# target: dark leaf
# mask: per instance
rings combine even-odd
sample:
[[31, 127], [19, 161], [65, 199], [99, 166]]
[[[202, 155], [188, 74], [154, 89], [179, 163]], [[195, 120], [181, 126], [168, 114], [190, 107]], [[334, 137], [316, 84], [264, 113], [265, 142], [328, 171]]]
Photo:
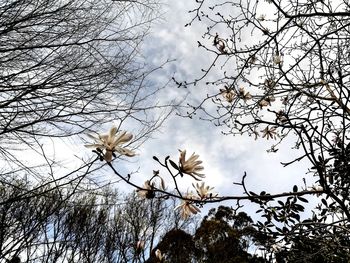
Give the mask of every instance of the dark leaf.
[[299, 196], [298, 199], [303, 202], [308, 203], [308, 200], [304, 198]]
[[169, 158], [169, 162], [173, 168], [177, 169], [175, 170], [180, 170], [176, 163], [174, 162], [170, 159]]

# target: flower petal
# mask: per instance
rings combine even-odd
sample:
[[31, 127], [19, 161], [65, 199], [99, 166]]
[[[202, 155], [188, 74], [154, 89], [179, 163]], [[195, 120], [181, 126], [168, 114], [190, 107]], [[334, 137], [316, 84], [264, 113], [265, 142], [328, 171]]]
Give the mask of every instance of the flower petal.
[[118, 147], [114, 150], [117, 152], [122, 155], [125, 155], [129, 157], [133, 157], [137, 154], [135, 152], [126, 148]]
[[102, 144], [86, 144], [88, 145], [83, 145], [87, 148], [92, 148], [97, 149], [95, 148], [105, 149], [105, 146]]
[[116, 134], [117, 130], [117, 127], [116, 126], [112, 126], [112, 127], [109, 131], [109, 135], [108, 133], [109, 138], [114, 138]]

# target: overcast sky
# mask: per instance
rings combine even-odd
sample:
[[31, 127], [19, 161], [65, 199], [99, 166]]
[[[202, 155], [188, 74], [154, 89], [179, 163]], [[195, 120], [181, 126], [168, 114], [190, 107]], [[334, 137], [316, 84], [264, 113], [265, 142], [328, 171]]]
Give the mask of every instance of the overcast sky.
[[[272, 193], [291, 191], [294, 184], [302, 185], [302, 178], [305, 177], [309, 186], [313, 180], [311, 176], [305, 174], [309, 165], [307, 162], [300, 162], [285, 168], [279, 163], [292, 160], [298, 153], [290, 149], [294, 138], [287, 139], [277, 153], [266, 153], [272, 142], [262, 138], [256, 139], [246, 136], [225, 136], [221, 134], [221, 129], [210, 123], [196, 119], [190, 119], [172, 115], [165, 123], [159, 132], [154, 135], [154, 139], [148, 141], [137, 150], [138, 156], [129, 162], [119, 162], [115, 164], [119, 170], [125, 173], [133, 171], [139, 171], [132, 175], [132, 180], [140, 185], [151, 176], [153, 170], [159, 170], [166, 181], [170, 181], [166, 174], [151, 157], [155, 155], [161, 159], [169, 155], [176, 163], [180, 155], [178, 150], [187, 150], [188, 156], [194, 152], [199, 155], [204, 165], [206, 177], [204, 181], [211, 186], [215, 187], [215, 191], [221, 196], [230, 195], [242, 195], [242, 189], [232, 183], [240, 181], [245, 171], [248, 175], [246, 181], [248, 189], [258, 193], [263, 190]], [[157, 85], [161, 86], [173, 76], [181, 80], [191, 80], [200, 73], [201, 65], [208, 65], [211, 61], [197, 46], [197, 40], [201, 39], [201, 34], [206, 27], [197, 23], [190, 27], [183, 27], [191, 18], [187, 11], [193, 8], [191, 0], [169, 1], [164, 8], [163, 20], [159, 21], [154, 25], [150, 34], [144, 44], [142, 52], [147, 62], [154, 66], [158, 66], [168, 60], [175, 60], [167, 65], [154, 76], [152, 81]], [[84, 156], [92, 155], [90, 151], [84, 147], [82, 143], [70, 140], [65, 143], [61, 141], [50, 147], [54, 150], [58, 158], [66, 157], [70, 151], [75, 157], [69, 158], [75, 160]], [[200, 86], [187, 90], [179, 89], [171, 83], [165, 93], [154, 99], [163, 101], [182, 98], [188, 93], [187, 99], [194, 102], [204, 94]], [[179, 179], [180, 188], [184, 191], [193, 190], [191, 185], [193, 181], [190, 176]], [[104, 182], [117, 180], [110, 170], [106, 169]], [[116, 187], [127, 192], [130, 188], [123, 183], [118, 183]], [[251, 211], [249, 204], [244, 210]]]
[[[241, 195], [243, 190], [233, 184], [233, 182], [240, 182], [242, 175], [247, 171], [248, 176], [246, 181], [248, 188], [254, 191], [260, 191], [265, 190], [272, 193], [291, 191], [293, 184], [302, 185], [302, 178], [306, 177], [309, 186], [313, 179], [310, 175], [304, 175], [308, 167], [308, 162], [300, 162], [285, 168], [279, 162], [292, 160], [297, 153], [290, 150], [292, 138], [288, 138], [277, 153], [266, 153], [272, 142], [261, 138], [257, 140], [247, 136], [225, 136], [221, 134], [221, 129], [208, 122], [198, 120], [172, 116], [165, 124], [154, 140], [147, 142], [139, 151], [139, 161], [144, 171], [149, 173], [154, 169], [158, 169], [156, 162], [152, 160], [152, 154], [162, 158], [169, 155], [177, 162], [178, 154], [178, 149], [187, 150], [188, 154], [195, 152], [199, 155], [204, 164], [206, 177], [205, 182], [214, 187], [220, 195]], [[155, 65], [160, 64], [167, 59], [175, 59], [177, 60], [167, 65], [158, 80], [163, 81], [173, 76], [181, 80], [191, 80], [200, 73], [200, 69], [211, 62], [207, 55], [197, 47], [197, 40], [201, 40], [201, 34], [206, 26], [195, 23], [190, 27], [183, 27], [191, 18], [187, 11], [193, 9], [192, 1], [184, 0], [180, 1], [169, 1], [165, 9], [164, 20], [155, 25], [144, 47], [144, 53], [147, 61]], [[168, 99], [181, 98], [185, 90], [179, 90], [173, 84], [167, 92]], [[196, 87], [188, 90], [189, 94], [187, 98], [192, 101], [196, 101], [201, 95], [202, 90], [200, 84]], [[190, 179], [182, 181], [183, 190], [190, 189], [192, 181]]]

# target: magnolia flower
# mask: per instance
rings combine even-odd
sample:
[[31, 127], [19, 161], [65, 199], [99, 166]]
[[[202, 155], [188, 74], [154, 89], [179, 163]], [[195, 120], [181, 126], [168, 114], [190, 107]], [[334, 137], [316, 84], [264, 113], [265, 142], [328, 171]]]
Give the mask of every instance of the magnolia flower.
[[277, 52], [273, 57], [273, 60], [274, 64], [278, 65], [281, 64], [282, 64], [282, 59], [281, 54], [280, 56]]
[[271, 247], [271, 250], [274, 252], [278, 252], [282, 249], [281, 245], [277, 244], [273, 244]]
[[265, 106], [271, 106], [271, 102], [274, 102], [275, 101], [275, 97], [273, 96], [269, 96], [267, 97], [266, 97], [260, 101], [259, 100], [259, 105], [261, 108]]
[[259, 103], [258, 103], [261, 108], [265, 106], [268, 106], [269, 105], [268, 101], [264, 100], [266, 99], [261, 99], [263, 100], [259, 101]]
[[276, 113], [276, 120], [282, 123], [284, 123], [288, 121], [288, 119], [285, 112], [281, 110], [280, 111]]
[[283, 105], [288, 105], [289, 101], [289, 97], [288, 96], [286, 96], [282, 98], [281, 99]]
[[155, 255], [157, 259], [161, 262], [163, 260], [163, 256], [164, 257], [159, 249], [158, 248], [155, 252]]
[[141, 253], [142, 249], [143, 251], [145, 247], [145, 241], [143, 240], [139, 240], [138, 242], [137, 240], [136, 247], [136, 251], [137, 253]]
[[272, 139], [276, 139], [276, 134], [278, 133], [274, 130], [276, 130], [276, 127], [269, 128], [269, 126], [268, 126], [263, 130], [260, 131], [263, 133], [262, 139], [263, 137], [264, 139], [266, 136], [267, 141], [270, 137]]
[[244, 88], [242, 87], [240, 87], [239, 90], [239, 95], [245, 102], [253, 97], [251, 95], [249, 92], [245, 92]]
[[265, 79], [264, 84], [265, 88], [268, 90], [272, 89], [276, 86], [276, 82], [272, 79]]
[[264, 21], [266, 19], [266, 15], [262, 14], [258, 17], [259, 22], [260, 21]]
[[[196, 214], [201, 211], [200, 210], [197, 206], [193, 205], [191, 201], [187, 200], [182, 200], [181, 204], [176, 207], [175, 208], [174, 210], [180, 209], [180, 216], [185, 220], [189, 218], [192, 214]], [[187, 198], [192, 198], [193, 196], [192, 194], [188, 194], [184, 197]]]
[[221, 94], [227, 102], [232, 103], [232, 102], [236, 95], [234, 91], [229, 89], [220, 89]]
[[195, 153], [194, 152], [188, 160], [184, 159], [186, 158], [186, 150], [182, 151], [180, 149], [179, 165], [180, 171], [191, 176], [196, 180], [202, 180], [197, 177], [204, 178], [205, 178], [205, 175], [204, 174], [200, 174], [199, 171], [201, 171], [205, 168], [202, 166], [201, 167], [202, 161], [196, 159], [200, 158], [199, 157], [199, 155], [195, 155]]
[[154, 186], [153, 182], [152, 185], [149, 180], [146, 180], [143, 186], [141, 187], [144, 189], [138, 189], [136, 190], [139, 197], [147, 199], [149, 199], [153, 198], [155, 194], [154, 193]]
[[254, 55], [249, 58], [249, 63], [253, 64], [254, 63], [258, 60], [257, 59]]
[[214, 46], [216, 46], [216, 47], [220, 52], [224, 54], [227, 53], [226, 46], [226, 45], [223, 39], [219, 38], [218, 34], [217, 33], [216, 36], [214, 38]]
[[202, 200], [208, 198], [217, 196], [217, 194], [214, 194], [210, 191], [214, 189], [214, 187], [207, 186], [206, 187], [204, 182], [203, 182], [200, 184], [197, 183], [196, 185], [192, 184], [194, 188], [195, 188], [198, 195]]
[[110, 130], [108, 134], [99, 134], [96, 136], [89, 134], [87, 135], [91, 138], [95, 140], [94, 144], [85, 145], [85, 147], [89, 148], [93, 148], [103, 150], [105, 150], [104, 157], [104, 159], [108, 162], [112, 161], [113, 152], [117, 152], [122, 155], [127, 155], [125, 156], [131, 157], [135, 156], [135, 153], [127, 148], [121, 147], [121, 145], [128, 142], [132, 139], [133, 135], [124, 131], [121, 131], [117, 132], [117, 129], [114, 125]]

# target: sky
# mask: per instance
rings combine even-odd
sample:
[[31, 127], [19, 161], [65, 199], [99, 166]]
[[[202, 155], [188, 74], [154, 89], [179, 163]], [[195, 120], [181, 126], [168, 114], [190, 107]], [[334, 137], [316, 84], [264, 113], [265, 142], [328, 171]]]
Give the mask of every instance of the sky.
[[[203, 181], [208, 185], [215, 187], [214, 191], [221, 196], [234, 196], [243, 194], [242, 188], [233, 184], [241, 182], [242, 176], [247, 172], [246, 185], [249, 190], [256, 192], [266, 191], [272, 194], [291, 191], [294, 184], [302, 186], [304, 176], [309, 186], [313, 180], [311, 176], [306, 174], [309, 165], [305, 160], [284, 168], [279, 162], [287, 162], [298, 156], [296, 151], [290, 150], [294, 139], [290, 137], [284, 141], [277, 153], [268, 153], [267, 150], [272, 142], [261, 138], [255, 141], [253, 137], [243, 136], [222, 135], [222, 130], [211, 123], [194, 118], [190, 119], [172, 114], [157, 133], [152, 138], [136, 150], [138, 156], [125, 160], [118, 161], [115, 165], [122, 174], [132, 173], [132, 181], [141, 186], [145, 180], [149, 179], [154, 170], [160, 170], [160, 174], [164, 179], [168, 188], [172, 188], [169, 175], [153, 160], [152, 156], [156, 156], [161, 160], [168, 156], [177, 163], [179, 156], [179, 150], [186, 150], [188, 155], [195, 152], [203, 162], [204, 170], [206, 177]], [[211, 63], [210, 57], [203, 55], [202, 51], [197, 47], [197, 40], [201, 40], [201, 34], [205, 28], [204, 24], [195, 23], [189, 27], [184, 26], [191, 20], [191, 16], [187, 11], [193, 9], [194, 1], [182, 0], [176, 1], [164, 0], [163, 18], [155, 22], [143, 46], [141, 53], [148, 64], [156, 67], [168, 60], [172, 60], [153, 75], [152, 84], [161, 86], [173, 77], [182, 80], [190, 80], [199, 75], [201, 67]], [[91, 156], [90, 150], [86, 149], [81, 140], [75, 141], [68, 140], [56, 142], [46, 147], [51, 147], [59, 159], [66, 158], [69, 152], [72, 161]], [[191, 102], [198, 102], [204, 94], [200, 86], [192, 87], [187, 90], [178, 88], [171, 82], [166, 89], [155, 99], [164, 102], [176, 99], [180, 101], [185, 98]], [[196, 183], [190, 176], [184, 177], [179, 180], [180, 189], [184, 192], [193, 190], [192, 183]], [[107, 167], [103, 172], [103, 176], [97, 180], [104, 183], [118, 181]], [[115, 185], [123, 192], [128, 192], [132, 190], [129, 186], [121, 182]], [[256, 207], [248, 203], [243, 210], [254, 213]], [[234, 205], [234, 203], [226, 202], [225, 205]], [[102, 133], [109, 127], [103, 127]], [[205, 211], [212, 206], [206, 206]]]
[[[158, 169], [156, 162], [152, 160], [151, 156], [155, 155], [161, 159], [168, 155], [177, 162], [179, 154], [178, 149], [187, 151], [189, 155], [193, 152], [199, 155], [205, 168], [205, 183], [215, 187], [215, 191], [222, 195], [242, 195], [242, 189], [232, 183], [240, 182], [244, 172], [248, 172], [246, 182], [248, 189], [258, 192], [265, 190], [271, 193], [275, 193], [291, 191], [294, 184], [303, 185], [302, 177], [306, 177], [309, 186], [313, 180], [311, 176], [305, 174], [309, 165], [305, 160], [284, 168], [280, 163], [290, 161], [299, 154], [290, 150], [294, 138], [288, 138], [282, 145], [277, 153], [267, 153], [267, 149], [271, 146], [271, 140], [261, 139], [255, 140], [251, 137], [241, 136], [223, 135], [220, 128], [208, 122], [194, 118], [190, 119], [173, 115], [167, 121], [154, 140], [149, 141], [139, 149], [139, 161], [148, 173]], [[182, 80], [190, 80], [199, 75], [201, 67], [211, 63], [210, 57], [206, 56], [197, 46], [197, 40], [201, 40], [201, 34], [205, 28], [204, 24], [195, 23], [188, 27], [183, 26], [193, 17], [187, 12], [192, 9], [194, 1], [180, 0], [182, 1], [167, 1], [165, 8], [164, 19], [154, 26], [151, 33], [144, 46], [144, 55], [148, 62], [154, 65], [160, 64], [168, 59], [175, 59], [175, 61], [166, 65], [159, 77], [160, 82], [172, 77]], [[181, 98], [187, 93], [187, 99], [193, 102], [199, 101], [203, 93], [199, 85], [188, 90], [179, 89], [174, 85], [170, 85], [165, 98], [170, 99]], [[184, 191], [191, 190], [192, 178], [182, 178], [181, 186]]]

